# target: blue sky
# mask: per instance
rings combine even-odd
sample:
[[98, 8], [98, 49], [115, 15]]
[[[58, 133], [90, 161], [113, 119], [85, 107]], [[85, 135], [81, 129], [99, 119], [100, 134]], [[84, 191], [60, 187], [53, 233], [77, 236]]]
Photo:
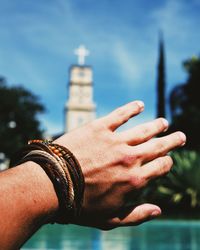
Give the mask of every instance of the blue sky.
[[83, 43], [90, 51], [90, 55], [86, 60], [87, 64], [92, 65], [94, 72], [94, 99], [97, 104], [97, 115], [102, 116], [118, 106], [135, 99], [140, 99], [144, 101], [146, 107], [144, 113], [126, 126], [128, 126], [154, 118], [156, 113], [156, 84], [158, 52], [158, 32], [161, 28], [164, 33], [166, 61], [166, 71], [167, 93], [177, 84], [186, 81], [186, 76], [181, 65], [182, 61], [194, 55], [199, 55], [200, 49], [200, 34], [199, 30], [200, 24], [200, 0], [156, 0], [152, 1], [146, 0], [103, 0], [99, 1], [91, 0], [0, 0], [0, 75], [5, 76], [10, 84], [22, 84], [37, 95], [47, 108], [47, 112], [41, 116], [43, 127], [47, 129], [48, 133], [55, 133], [63, 131], [64, 117], [63, 111], [67, 96], [68, 70], [71, 64], [78, 63], [73, 50]]

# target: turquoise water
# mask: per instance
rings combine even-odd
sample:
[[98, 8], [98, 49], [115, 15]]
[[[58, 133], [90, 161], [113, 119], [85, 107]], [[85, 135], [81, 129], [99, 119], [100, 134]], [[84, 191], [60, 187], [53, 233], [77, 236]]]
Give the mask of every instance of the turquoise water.
[[43, 227], [26, 243], [22, 249], [38, 249], [42, 250], [49, 249], [86, 250], [200, 250], [200, 221], [163, 221], [152, 221], [136, 227], [119, 228], [111, 231], [101, 231], [94, 229], [75, 226], [49, 225]]

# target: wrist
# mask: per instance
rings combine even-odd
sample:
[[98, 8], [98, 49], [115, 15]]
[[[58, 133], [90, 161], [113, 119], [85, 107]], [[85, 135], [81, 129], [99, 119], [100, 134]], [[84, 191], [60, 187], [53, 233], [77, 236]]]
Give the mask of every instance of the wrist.
[[45, 172], [41, 167], [41, 166], [34, 162], [28, 161], [18, 166], [16, 169], [21, 172], [21, 174], [26, 181], [22, 182], [21, 189], [21, 194], [27, 197], [21, 198], [25, 204], [24, 208], [31, 213], [33, 217], [37, 218], [45, 224], [49, 222], [52, 217], [54, 217], [59, 208], [58, 199], [53, 185], [51, 181]]
[[[55, 222], [63, 224], [67, 224], [71, 222], [79, 216], [81, 212], [84, 192], [84, 177], [79, 163], [73, 153], [63, 146], [46, 140], [32, 140], [17, 154], [16, 161], [20, 164], [27, 162], [32, 162], [32, 164], [36, 163], [36, 166], [40, 166], [43, 171], [45, 172], [45, 176], [49, 178], [49, 182], [51, 182], [54, 188], [57, 198], [59, 208], [57, 208], [57, 202], [56, 205], [57, 214], [48, 222]], [[55, 206], [54, 209], [55, 212]]]
[[58, 200], [53, 185], [44, 171], [37, 163], [29, 161], [18, 166], [5, 171], [0, 174], [0, 193], [2, 194], [0, 197], [1, 210], [0, 223], [1, 227], [0, 236], [0, 244], [3, 249], [17, 249], [36, 231], [43, 225], [50, 222], [51, 218], [53, 218], [58, 210]]

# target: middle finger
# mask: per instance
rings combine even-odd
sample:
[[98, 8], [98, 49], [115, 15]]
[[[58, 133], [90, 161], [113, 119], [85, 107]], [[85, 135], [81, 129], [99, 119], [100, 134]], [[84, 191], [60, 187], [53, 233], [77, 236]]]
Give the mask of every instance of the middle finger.
[[158, 118], [150, 122], [145, 123], [141, 125], [136, 126], [133, 128], [123, 132], [119, 132], [118, 135], [122, 141], [124, 141], [129, 145], [136, 145], [144, 142], [150, 139], [160, 133], [166, 131], [166, 130], [168, 127], [168, 122], [166, 119], [162, 118]]

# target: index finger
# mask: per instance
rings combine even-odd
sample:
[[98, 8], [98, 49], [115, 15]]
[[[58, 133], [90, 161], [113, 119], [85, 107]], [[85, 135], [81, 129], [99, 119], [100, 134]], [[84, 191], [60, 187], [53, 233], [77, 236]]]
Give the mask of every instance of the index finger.
[[103, 121], [110, 130], [113, 131], [115, 130], [123, 124], [127, 122], [129, 119], [143, 111], [144, 107], [144, 103], [141, 101], [135, 101], [127, 104], [118, 108], [103, 118], [102, 117]]

